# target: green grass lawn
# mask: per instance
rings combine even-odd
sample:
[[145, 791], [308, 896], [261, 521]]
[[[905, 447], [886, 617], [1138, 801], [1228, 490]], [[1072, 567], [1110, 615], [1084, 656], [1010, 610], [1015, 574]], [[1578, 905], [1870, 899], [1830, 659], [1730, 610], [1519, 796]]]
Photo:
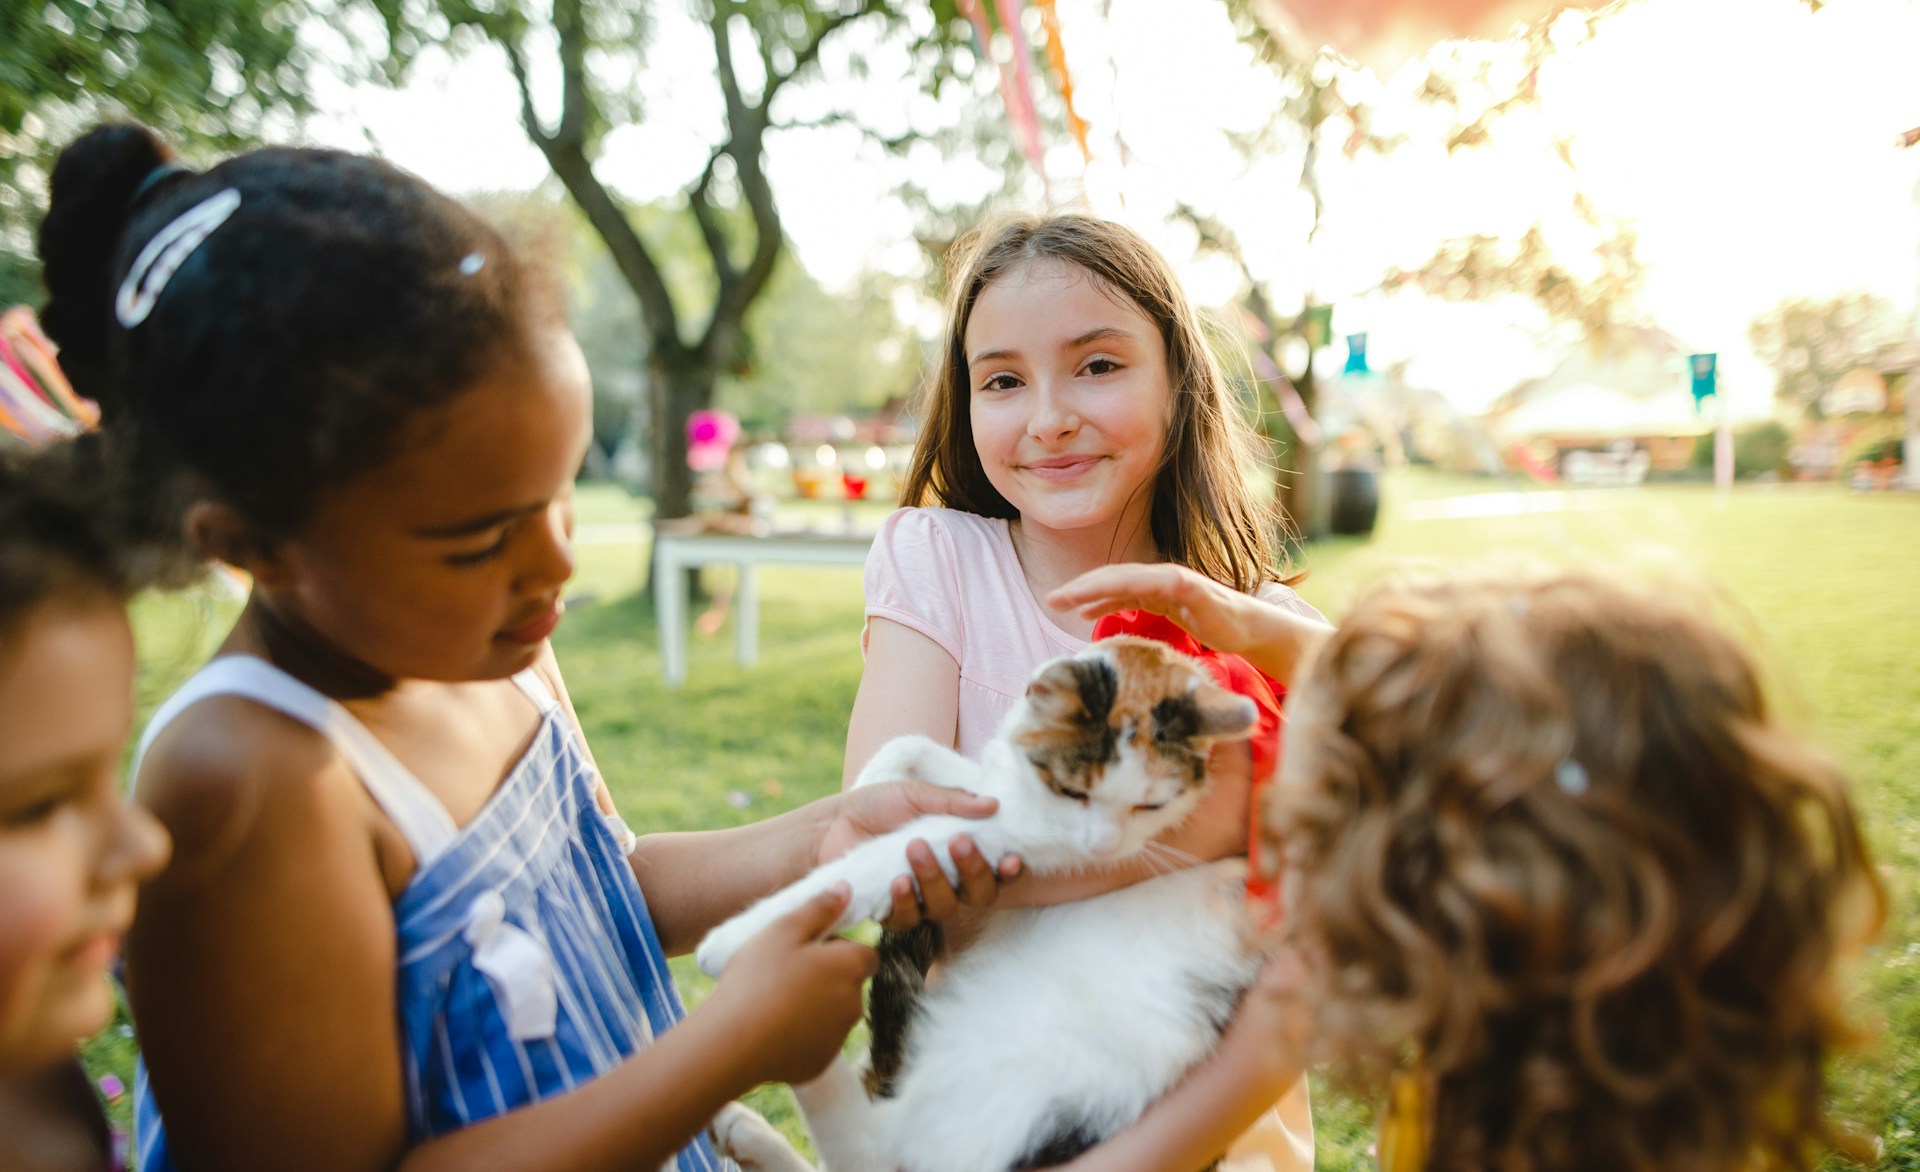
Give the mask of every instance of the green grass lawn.
[[[1782, 681], [1780, 696], [1789, 714], [1848, 764], [1892, 901], [1888, 927], [1859, 967], [1859, 1013], [1876, 1031], [1871, 1048], [1841, 1069], [1839, 1109], [1884, 1139], [1883, 1169], [1920, 1170], [1920, 756], [1920, 498], [1856, 497], [1829, 487], [1743, 487], [1723, 501], [1708, 487], [1690, 485], [1582, 492], [1560, 511], [1441, 518], [1431, 514], [1461, 497], [1509, 492], [1514, 485], [1407, 473], [1389, 478], [1379, 528], [1370, 540], [1334, 539], [1308, 549], [1301, 592], [1336, 621], [1360, 590], [1410, 566], [1461, 566], [1513, 551], [1553, 560], [1694, 571], [1723, 588], [1754, 642]], [[597, 485], [582, 492], [580, 520], [594, 542], [580, 546], [575, 605], [554, 641], [582, 720], [622, 810], [638, 832], [707, 828], [759, 819], [837, 789], [846, 723], [860, 671], [861, 582], [854, 568], [762, 568], [761, 662], [750, 670], [734, 664], [731, 628], [691, 643], [689, 682], [677, 691], [662, 686], [652, 610], [637, 595], [644, 574], [643, 503]], [[190, 671], [231, 610], [231, 603], [159, 598], [137, 608], [143, 663], [140, 696], [148, 709]], [[1368, 1169], [1371, 1109], [1322, 1092], [1315, 1099], [1321, 1169]], [[131, 1043], [112, 1030], [89, 1051], [97, 1068], [126, 1072]], [[686, 998], [697, 1004], [709, 986], [689, 964], [675, 962]], [[762, 1090], [754, 1103], [792, 1125], [785, 1091]], [[843, 519], [839, 506], [815, 506], [791, 516], [831, 528]], [[885, 508], [862, 504], [854, 519], [870, 528]]]

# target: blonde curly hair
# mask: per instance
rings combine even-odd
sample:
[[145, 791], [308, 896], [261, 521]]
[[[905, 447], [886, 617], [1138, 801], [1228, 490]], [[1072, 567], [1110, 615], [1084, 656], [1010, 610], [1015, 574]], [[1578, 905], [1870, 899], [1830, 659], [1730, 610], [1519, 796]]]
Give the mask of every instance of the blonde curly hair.
[[1824, 1116], [1824, 1059], [1848, 1038], [1834, 962], [1878, 927], [1884, 904], [1840, 771], [1776, 718], [1750, 655], [1698, 608], [1590, 573], [1535, 571], [1397, 584], [1365, 596], [1308, 668], [1290, 700], [1287, 757], [1262, 819], [1290, 866], [1290, 932], [1315, 964], [1326, 1043], [1363, 1082], [1410, 1057], [1428, 1091], [1427, 1169], [1466, 1172], [1811, 1169], [1826, 1145], [1845, 1142]]

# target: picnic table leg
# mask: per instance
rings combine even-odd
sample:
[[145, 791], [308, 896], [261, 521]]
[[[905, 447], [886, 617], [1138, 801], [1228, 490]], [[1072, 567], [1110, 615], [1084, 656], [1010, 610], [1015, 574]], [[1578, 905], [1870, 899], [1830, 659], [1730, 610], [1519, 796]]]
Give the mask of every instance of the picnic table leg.
[[751, 667], [757, 662], [759, 609], [756, 564], [743, 560], [739, 565], [735, 605], [736, 639], [736, 654], [738, 662], [744, 667]]
[[687, 675], [686, 594], [685, 576], [679, 558], [675, 556], [669, 541], [656, 539], [655, 596], [663, 679], [669, 688], [677, 688], [684, 683]]

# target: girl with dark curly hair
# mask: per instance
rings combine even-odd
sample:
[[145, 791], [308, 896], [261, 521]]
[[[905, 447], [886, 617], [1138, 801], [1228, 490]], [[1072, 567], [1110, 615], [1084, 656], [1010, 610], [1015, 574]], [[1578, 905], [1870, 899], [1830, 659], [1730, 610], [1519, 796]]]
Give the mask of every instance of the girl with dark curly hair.
[[[765, 1079], [805, 1079], [826, 1064], [857, 1017], [872, 950], [825, 933], [844, 901], [830, 895], [767, 932], [696, 1012], [683, 1012], [665, 962], [727, 915], [851, 844], [930, 810], [984, 814], [992, 803], [927, 786], [839, 796], [747, 828], [636, 839], [618, 819], [577, 724], [550, 647], [572, 563], [572, 488], [592, 424], [585, 364], [545, 280], [511, 245], [459, 204], [389, 164], [337, 151], [264, 149], [190, 171], [144, 128], [108, 125], [71, 144], [54, 167], [40, 247], [50, 299], [42, 316], [77, 389], [100, 403], [150, 532], [190, 536], [197, 552], [247, 570], [252, 593], [214, 659], [153, 716], [135, 764], [136, 798], [173, 832], [174, 863], [146, 888], [127, 945], [128, 990], [145, 1057], [136, 1086], [136, 1159], [140, 1169], [486, 1169], [725, 1168], [703, 1131], [729, 1100]], [[996, 883], [976, 854], [959, 864], [967, 898], [990, 902]], [[930, 913], [958, 900], [936, 866], [923, 881]]]
[[1779, 719], [1750, 654], [1685, 590], [1638, 587], [1598, 573], [1522, 570], [1382, 585], [1360, 600], [1333, 634], [1175, 566], [1112, 566], [1067, 585], [1052, 600], [1094, 614], [1139, 606], [1169, 615], [1209, 645], [1246, 655], [1292, 688], [1285, 758], [1260, 816], [1286, 863], [1285, 935], [1296, 957], [1262, 992], [1278, 1022], [1319, 1036], [1316, 1049], [1368, 1083], [1391, 1084], [1379, 1155], [1389, 1172], [1804, 1172], [1847, 1139], [1826, 1116], [1825, 1061], [1849, 1038], [1835, 967], [1877, 929], [1884, 905], [1841, 772]]

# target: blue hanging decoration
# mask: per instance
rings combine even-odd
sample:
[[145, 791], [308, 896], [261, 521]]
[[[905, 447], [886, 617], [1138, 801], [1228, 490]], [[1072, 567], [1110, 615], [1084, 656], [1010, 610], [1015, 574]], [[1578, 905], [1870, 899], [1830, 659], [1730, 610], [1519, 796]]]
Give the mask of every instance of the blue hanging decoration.
[[1690, 355], [1689, 360], [1691, 375], [1691, 391], [1697, 412], [1702, 411], [1705, 398], [1717, 394], [1717, 353], [1702, 353]]
[[1365, 332], [1346, 336], [1349, 352], [1343, 372], [1349, 375], [1357, 374], [1364, 375], [1371, 373], [1367, 358], [1367, 348], [1368, 336]]

